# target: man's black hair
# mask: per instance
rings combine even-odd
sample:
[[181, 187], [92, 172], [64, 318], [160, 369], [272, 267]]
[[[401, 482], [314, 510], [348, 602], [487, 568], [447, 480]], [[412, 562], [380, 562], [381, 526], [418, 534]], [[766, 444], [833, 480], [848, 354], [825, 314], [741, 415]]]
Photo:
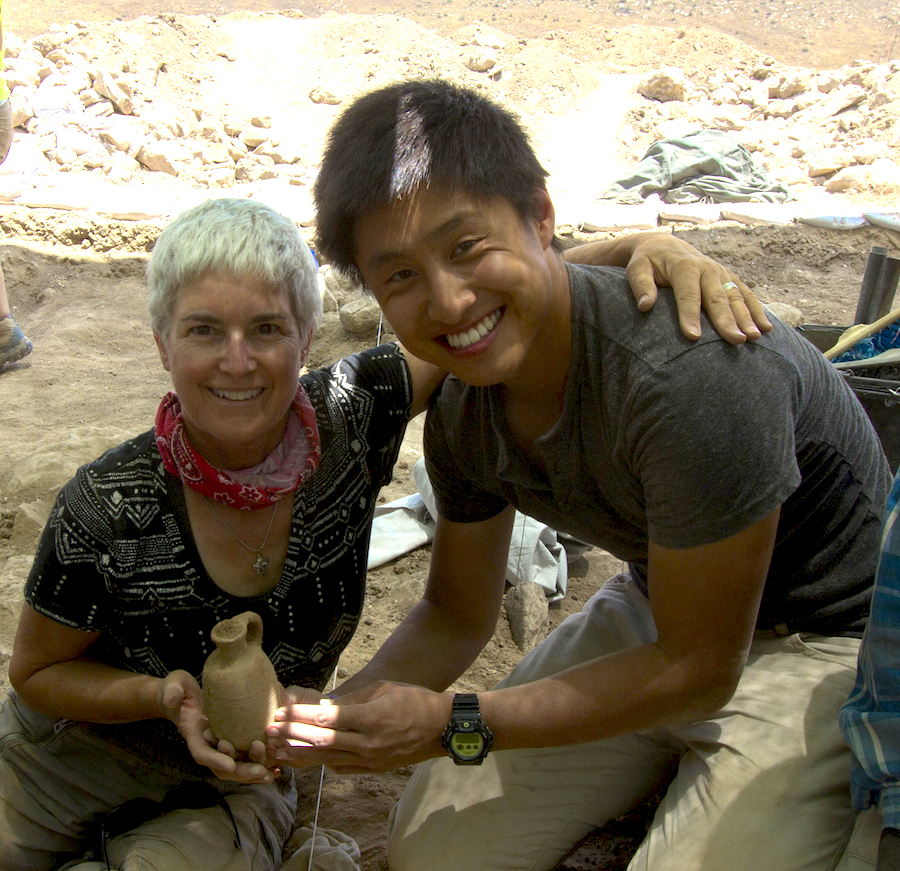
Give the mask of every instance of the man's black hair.
[[510, 203], [523, 220], [538, 217], [538, 196], [545, 188], [547, 173], [539, 162], [520, 123], [509, 111], [474, 91], [441, 80], [404, 81], [364, 95], [346, 109], [332, 127], [314, 189], [317, 212], [317, 248], [327, 261], [362, 282], [354, 254], [356, 221], [368, 210], [411, 195], [421, 186], [437, 186], [486, 200], [501, 198]]

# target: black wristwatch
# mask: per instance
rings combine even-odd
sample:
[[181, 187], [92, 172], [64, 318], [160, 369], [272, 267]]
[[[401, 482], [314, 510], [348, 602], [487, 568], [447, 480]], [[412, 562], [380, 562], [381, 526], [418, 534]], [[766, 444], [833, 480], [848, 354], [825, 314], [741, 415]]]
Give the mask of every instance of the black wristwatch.
[[459, 693], [454, 696], [451, 718], [442, 736], [442, 745], [457, 765], [481, 765], [493, 745], [493, 734], [480, 715], [478, 697], [475, 693]]

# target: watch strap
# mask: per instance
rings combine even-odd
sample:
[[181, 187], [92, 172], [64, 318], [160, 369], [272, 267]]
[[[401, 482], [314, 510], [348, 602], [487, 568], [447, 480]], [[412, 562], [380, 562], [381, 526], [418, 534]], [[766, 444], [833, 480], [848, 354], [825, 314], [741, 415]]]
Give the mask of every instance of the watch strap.
[[[441, 739], [441, 743], [455, 763], [461, 765], [480, 765], [492, 747], [494, 738], [492, 733], [480, 714], [478, 695], [474, 693], [456, 693], [453, 700], [451, 717]], [[459, 755], [454, 741], [463, 735], [478, 735], [481, 745], [478, 754], [471, 758]]]
[[452, 709], [452, 715], [468, 716], [473, 715], [480, 717], [479, 701], [477, 693], [456, 693], [453, 700]]

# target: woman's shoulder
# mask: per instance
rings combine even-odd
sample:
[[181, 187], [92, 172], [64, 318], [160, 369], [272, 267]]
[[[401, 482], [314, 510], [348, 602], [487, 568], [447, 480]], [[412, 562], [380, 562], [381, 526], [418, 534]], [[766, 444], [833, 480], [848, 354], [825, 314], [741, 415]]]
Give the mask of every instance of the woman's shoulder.
[[155, 441], [155, 430], [151, 429], [139, 435], [111, 447], [94, 460], [82, 465], [65, 487], [64, 491], [80, 490], [103, 491], [110, 489], [121, 493], [138, 489], [145, 489], [151, 480], [161, 480], [163, 473], [161, 459]]
[[315, 395], [322, 394], [366, 398], [377, 397], [382, 402], [389, 402], [393, 396], [400, 405], [411, 395], [411, 382], [403, 354], [397, 343], [388, 343], [344, 357], [327, 367], [311, 371], [301, 377], [301, 382], [315, 404]]
[[323, 371], [338, 373], [355, 373], [376, 382], [382, 380], [388, 373], [392, 373], [403, 366], [404, 358], [399, 346], [396, 342], [388, 342], [375, 347], [371, 347], [349, 355], [339, 360]]
[[130, 465], [152, 457], [155, 453], [156, 462], [160, 459], [156, 446], [155, 435], [155, 429], [151, 429], [117, 444], [105, 450], [100, 456], [80, 468], [98, 471], [121, 469], [124, 465]]

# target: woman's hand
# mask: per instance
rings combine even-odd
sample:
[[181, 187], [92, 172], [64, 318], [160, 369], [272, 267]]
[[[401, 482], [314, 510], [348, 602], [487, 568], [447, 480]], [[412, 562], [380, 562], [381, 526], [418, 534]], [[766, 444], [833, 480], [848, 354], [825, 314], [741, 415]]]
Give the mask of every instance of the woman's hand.
[[682, 332], [689, 338], [696, 339], [700, 334], [700, 308], [704, 309], [721, 336], [733, 345], [756, 339], [772, 328], [761, 303], [747, 286], [731, 271], [671, 234], [659, 232], [646, 232], [627, 235], [616, 239], [588, 243], [566, 250], [564, 259], [571, 262], [595, 265], [624, 266], [639, 310], [647, 312], [655, 305], [659, 286], [671, 286], [676, 300]]
[[685, 335], [696, 338], [700, 335], [699, 311], [702, 306], [722, 336], [733, 345], [757, 338], [772, 328], [761, 303], [747, 286], [730, 270], [702, 254], [687, 243], [668, 234], [650, 233], [640, 239], [626, 268], [626, 273], [640, 311], [649, 311], [655, 304], [658, 286], [671, 286], [678, 305], [680, 324]]
[[335, 700], [324, 698], [317, 703], [297, 703], [276, 711], [276, 724], [268, 728], [269, 744], [278, 762], [298, 768], [324, 765], [340, 773], [360, 773], [391, 770], [442, 755], [441, 736], [451, 713], [452, 695], [404, 684], [380, 682]]
[[196, 680], [187, 671], [175, 670], [160, 681], [160, 703], [168, 718], [176, 725], [195, 761], [200, 765], [210, 769], [219, 779], [249, 783], [268, 783], [273, 781], [278, 772], [276, 761], [266, 758], [266, 747], [262, 741], [254, 742], [246, 761], [239, 761], [237, 752], [228, 742], [218, 741], [209, 728], [208, 720], [204, 712], [202, 691]]

